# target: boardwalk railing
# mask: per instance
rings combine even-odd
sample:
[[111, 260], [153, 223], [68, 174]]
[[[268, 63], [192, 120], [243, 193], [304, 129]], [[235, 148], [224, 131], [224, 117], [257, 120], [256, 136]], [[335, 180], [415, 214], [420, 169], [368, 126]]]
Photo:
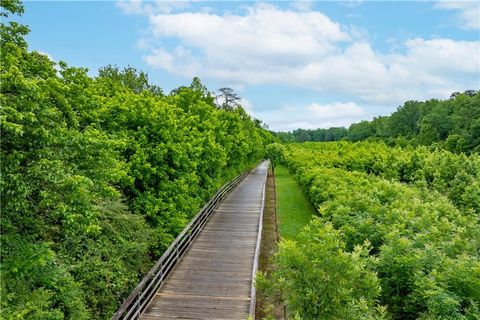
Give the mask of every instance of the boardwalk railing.
[[[262, 238], [263, 226], [263, 218], [265, 206], [266, 194], [267, 183], [268, 175], [268, 168], [265, 173], [265, 179], [262, 191], [261, 206], [259, 221], [258, 228], [257, 238], [254, 256], [254, 260], [252, 268], [252, 279], [250, 299], [249, 312], [249, 316], [253, 319], [255, 319], [256, 297], [255, 277], [258, 270], [260, 254], [260, 247]], [[270, 164], [267, 162], [267, 166]]]
[[167, 277], [183, 255], [188, 249], [193, 241], [203, 228], [213, 213], [215, 209], [223, 200], [248, 174], [250, 170], [247, 170], [220, 188], [212, 198], [199, 212], [190, 222], [176, 238], [128, 297], [113, 316], [111, 320], [126, 319], [138, 319], [141, 314], [145, 310], [157, 291], [162, 285]]

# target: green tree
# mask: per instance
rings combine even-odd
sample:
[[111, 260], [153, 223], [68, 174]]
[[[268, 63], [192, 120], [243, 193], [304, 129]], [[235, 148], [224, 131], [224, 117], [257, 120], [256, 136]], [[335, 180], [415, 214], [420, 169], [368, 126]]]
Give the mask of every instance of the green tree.
[[241, 99], [234, 91], [232, 88], [225, 87], [218, 89], [219, 93], [216, 97], [215, 99], [218, 106], [226, 110], [232, 110], [238, 107], [239, 106], [239, 102]]
[[[444, 150], [430, 150], [425, 147], [389, 147], [379, 142], [362, 142], [356, 143], [338, 142], [334, 143], [307, 143], [286, 145], [285, 162], [297, 176], [299, 182], [319, 214], [318, 222], [321, 227], [331, 225], [335, 231], [331, 238], [343, 244], [339, 253], [353, 253], [367, 242], [371, 244], [364, 257], [365, 269], [375, 272], [381, 289], [378, 299], [394, 319], [474, 319], [479, 317], [480, 288], [478, 262], [479, 228], [477, 219], [480, 196], [479, 176], [480, 164], [478, 155], [456, 155]], [[307, 251], [312, 242], [329, 243], [318, 235], [299, 242], [282, 260], [278, 260], [279, 268], [288, 267], [294, 270], [288, 277], [297, 277], [300, 285], [288, 290], [295, 299], [302, 299], [299, 307], [306, 308], [314, 304], [302, 287], [309, 287], [303, 282], [315, 271], [302, 267], [307, 263], [303, 260], [294, 266], [288, 256], [298, 256]], [[280, 288], [287, 288], [288, 279], [286, 275], [277, 277]], [[331, 254], [322, 254], [317, 260], [335, 261]], [[321, 290], [323, 281], [317, 281], [311, 290]], [[346, 285], [353, 292], [358, 288], [354, 285]], [[305, 258], [315, 257], [313, 252]]]
[[98, 78], [108, 78], [116, 82], [120, 83], [134, 91], [136, 93], [140, 93], [143, 91], [148, 91], [155, 95], [163, 96], [163, 91], [159, 86], [153, 85], [149, 83], [148, 74], [142, 71], [138, 72], [135, 68], [128, 66], [121, 71], [118, 66], [106, 65], [108, 66], [103, 67], [98, 70]]
[[110, 66], [102, 69], [98, 78], [89, 77], [86, 68], [71, 68], [64, 62], [55, 63], [43, 54], [29, 51], [25, 38], [29, 28], [11, 21], [10, 14], [24, 12], [19, 1], [2, 1], [1, 44], [0, 84], [1, 154], [0, 198], [2, 218], [0, 291], [2, 319], [108, 319], [174, 238], [218, 187], [263, 157], [265, 145], [273, 140], [271, 134], [260, 127], [239, 107], [234, 110], [221, 110], [216, 107], [210, 94], [198, 79], [165, 97], [158, 87], [151, 85], [146, 74], [129, 67], [122, 70]]
[[347, 136], [349, 140], [354, 141], [364, 140], [374, 135], [375, 131], [370, 121], [362, 121], [361, 122], [354, 124], [351, 125], [348, 130], [348, 136]]
[[279, 143], [272, 143], [268, 145], [267, 145], [265, 150], [265, 154], [266, 158], [270, 160], [272, 167], [273, 172], [275, 167], [276, 166], [282, 164], [284, 161], [284, 154], [285, 150], [283, 145]]
[[319, 219], [314, 219], [300, 234], [297, 241], [281, 241], [275, 260], [277, 267], [273, 274], [274, 287], [279, 290], [288, 306], [289, 313], [300, 315], [302, 319], [386, 319], [385, 309], [379, 306], [376, 301], [380, 293], [379, 281], [375, 273], [368, 266], [368, 244], [356, 247], [352, 253], [345, 252], [345, 245], [340, 239], [340, 234], [330, 225], [324, 225]]
[[398, 107], [397, 111], [392, 114], [389, 118], [389, 134], [394, 137], [401, 136], [411, 137], [419, 133], [419, 122], [422, 117], [422, 113], [421, 104], [416, 101], [406, 101], [403, 106]]

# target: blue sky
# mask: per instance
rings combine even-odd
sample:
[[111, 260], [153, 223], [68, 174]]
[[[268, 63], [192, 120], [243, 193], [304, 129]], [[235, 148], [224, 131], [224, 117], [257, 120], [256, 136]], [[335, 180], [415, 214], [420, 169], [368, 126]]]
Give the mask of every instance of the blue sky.
[[31, 32], [27, 39], [31, 49], [47, 54], [56, 61], [62, 60], [74, 66], [88, 67], [94, 77], [98, 68], [107, 64], [128, 65], [147, 72], [153, 82], [168, 91], [176, 87], [189, 84], [193, 76], [199, 76], [211, 91], [226, 86], [234, 88], [243, 99], [242, 104], [251, 114], [265, 122], [274, 130], [338, 126], [391, 113], [407, 99], [447, 98], [451, 92], [480, 88], [480, 3], [471, 1], [263, 1], [172, 1], [26, 1], [24, 14], [19, 21], [30, 26]]

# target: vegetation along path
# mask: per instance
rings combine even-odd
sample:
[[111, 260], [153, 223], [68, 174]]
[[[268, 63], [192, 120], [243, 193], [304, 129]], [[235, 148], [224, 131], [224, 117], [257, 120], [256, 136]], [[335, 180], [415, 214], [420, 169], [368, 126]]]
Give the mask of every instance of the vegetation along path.
[[[263, 227], [260, 253], [259, 260], [259, 271], [268, 276], [274, 271], [273, 256], [278, 251], [278, 243], [279, 237], [277, 223], [275, 192], [275, 178], [271, 169], [268, 172], [266, 187], [265, 202], [263, 218]], [[276, 319], [285, 319], [283, 306], [280, 297], [270, 297], [262, 292], [260, 288], [257, 294], [257, 300], [255, 314], [255, 319], [264, 319], [271, 315]]]
[[286, 167], [280, 165], [275, 168], [276, 195], [277, 203], [276, 202], [279, 222], [279, 232], [281, 237], [286, 239], [293, 240], [295, 239], [297, 235], [315, 214], [315, 209], [302, 191], [295, 178]]
[[258, 257], [259, 234], [261, 227], [265, 190], [266, 175], [268, 167], [268, 162], [263, 162], [247, 176], [217, 208], [211, 218], [185, 255], [180, 261], [150, 304], [140, 319], [245, 319], [254, 310], [252, 284], [253, 275], [255, 271]]

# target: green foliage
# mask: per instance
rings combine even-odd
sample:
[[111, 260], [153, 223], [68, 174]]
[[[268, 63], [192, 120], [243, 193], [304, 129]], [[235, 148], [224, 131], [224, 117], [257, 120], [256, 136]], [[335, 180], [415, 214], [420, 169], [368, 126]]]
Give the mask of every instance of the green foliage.
[[389, 135], [394, 137], [401, 136], [408, 137], [412, 137], [418, 134], [420, 130], [419, 126], [419, 122], [422, 117], [422, 106], [420, 102], [414, 101], [408, 101], [402, 106], [398, 107], [396, 112], [391, 115], [388, 122]]
[[364, 140], [371, 136], [374, 132], [374, 130], [368, 121], [361, 121], [361, 122], [354, 124], [352, 124], [349, 128], [348, 132], [348, 136], [349, 140], [353, 141], [357, 141]]
[[419, 187], [426, 187], [439, 192], [446, 196], [459, 208], [467, 212], [473, 211], [480, 214], [479, 182], [480, 178], [480, 157], [476, 155], [467, 156], [454, 154], [448, 151], [437, 149], [431, 151], [425, 147], [414, 148], [410, 147], [388, 147], [385, 143], [367, 142], [356, 143], [342, 142], [323, 144], [310, 143], [304, 144], [290, 144], [285, 153], [290, 165], [294, 170], [298, 166], [303, 166], [306, 160], [313, 165], [320, 165], [331, 168], [342, 168], [349, 171], [357, 171], [375, 175], [390, 180], [413, 184]]
[[312, 130], [298, 129], [291, 132], [280, 132], [275, 134], [284, 142], [327, 141], [336, 141], [343, 140], [358, 141], [370, 139], [382, 140], [391, 145], [403, 146], [408, 145], [435, 145], [455, 153], [478, 153], [480, 149], [480, 91], [467, 91], [463, 94], [457, 93], [447, 100], [441, 100], [433, 99], [422, 102], [414, 101], [407, 101], [389, 116], [375, 118], [371, 121], [363, 121], [350, 125], [349, 129], [343, 128], [316, 129]]
[[[359, 247], [369, 244], [359, 256], [364, 257], [353, 264], [375, 275], [380, 292], [377, 296], [363, 297], [368, 301], [377, 299], [394, 319], [477, 319], [480, 315], [480, 263], [478, 253], [480, 245], [480, 233], [478, 204], [479, 184], [479, 159], [477, 155], [466, 156], [438, 150], [432, 152], [424, 148], [390, 148], [383, 144], [369, 142], [355, 143], [328, 143], [290, 144], [285, 153], [287, 163], [294, 172], [310, 200], [318, 212], [318, 220], [312, 223], [316, 228], [328, 230], [330, 241], [318, 235], [300, 238], [284, 255], [280, 250], [277, 262], [279, 270], [290, 270], [293, 260], [307, 252], [293, 273], [276, 277], [277, 283], [284, 289], [287, 302], [291, 303], [301, 316], [315, 303], [308, 300], [308, 293], [286, 283], [292, 279], [308, 279], [312, 273], [322, 272], [335, 273], [327, 263], [335, 256], [345, 257], [358, 252]], [[351, 292], [344, 295], [337, 293], [343, 299], [360, 299], [354, 293], [358, 282], [348, 282], [351, 276], [347, 272], [344, 279], [340, 277], [334, 281]], [[338, 245], [332, 254], [325, 253], [334, 240]], [[365, 309], [373, 312], [379, 309], [371, 303]], [[336, 318], [335, 309], [325, 318]], [[316, 280], [317, 286], [313, 290], [322, 289], [321, 281]], [[315, 269], [308, 269], [313, 262], [317, 263]], [[305, 229], [305, 235], [314, 227], [310, 226]], [[300, 287], [310, 288], [304, 282]], [[310, 251], [309, 246], [315, 246], [315, 250]]]
[[65, 316], [72, 319], [86, 319], [90, 318], [83, 302], [85, 298], [84, 294], [81, 290], [79, 283], [75, 281], [57, 254], [51, 249], [49, 244], [45, 243], [32, 244], [17, 235], [2, 235], [2, 256], [6, 258], [2, 262], [2, 278], [1, 285], [2, 297], [1, 301], [2, 317], [6, 319], [65, 319]]
[[265, 151], [265, 157], [270, 160], [271, 163], [273, 167], [275, 167], [283, 163], [285, 159], [284, 158], [284, 152], [285, 150], [283, 145], [275, 142], [266, 146]]
[[[69, 67], [64, 61], [57, 64], [38, 52], [29, 52], [24, 38], [29, 28], [2, 18], [1, 30], [0, 100], [1, 138], [1, 260], [0, 287], [2, 319], [108, 319], [174, 238], [219, 186], [263, 157], [265, 145], [273, 141], [270, 133], [258, 127], [241, 107], [231, 111], [219, 110], [208, 92], [198, 79], [168, 96], [163, 95], [161, 89], [149, 83], [147, 75], [132, 68], [104, 67], [97, 78], [89, 77], [85, 68]], [[2, 17], [9, 18], [9, 13], [21, 13], [24, 9], [18, 1], [2, 1]]]
[[24, 9], [23, 6], [19, 0], [5, 0], [0, 3], [1, 13], [0, 11], [0, 16], [6, 17], [10, 14], [16, 14], [20, 15], [24, 13]]
[[351, 252], [345, 252], [345, 245], [340, 238], [340, 233], [328, 224], [324, 225], [320, 220], [314, 219], [299, 235], [297, 241], [282, 241], [275, 257], [277, 268], [273, 273], [274, 289], [281, 292], [291, 314], [298, 314], [304, 319], [385, 319], [385, 309], [379, 306], [376, 301], [380, 291], [379, 281], [375, 273], [368, 268], [368, 259], [369, 243], [357, 247]]
[[294, 142], [317, 141], [336, 141], [341, 140], [347, 136], [348, 132], [347, 128], [339, 127], [332, 127], [328, 129], [315, 129], [311, 130], [301, 129], [294, 130], [293, 132], [276, 132], [275, 135], [283, 142]]
[[155, 85], [150, 84], [148, 79], [148, 75], [142, 71], [138, 72], [135, 68], [131, 67], [125, 67], [122, 71], [116, 66], [109, 65], [102, 68], [100, 68], [98, 74], [99, 78], [105, 78], [109, 79], [113, 82], [120, 83], [124, 86], [129, 88], [136, 93], [140, 93], [143, 91], [148, 91], [155, 95], [163, 95], [163, 92], [161, 88]]

